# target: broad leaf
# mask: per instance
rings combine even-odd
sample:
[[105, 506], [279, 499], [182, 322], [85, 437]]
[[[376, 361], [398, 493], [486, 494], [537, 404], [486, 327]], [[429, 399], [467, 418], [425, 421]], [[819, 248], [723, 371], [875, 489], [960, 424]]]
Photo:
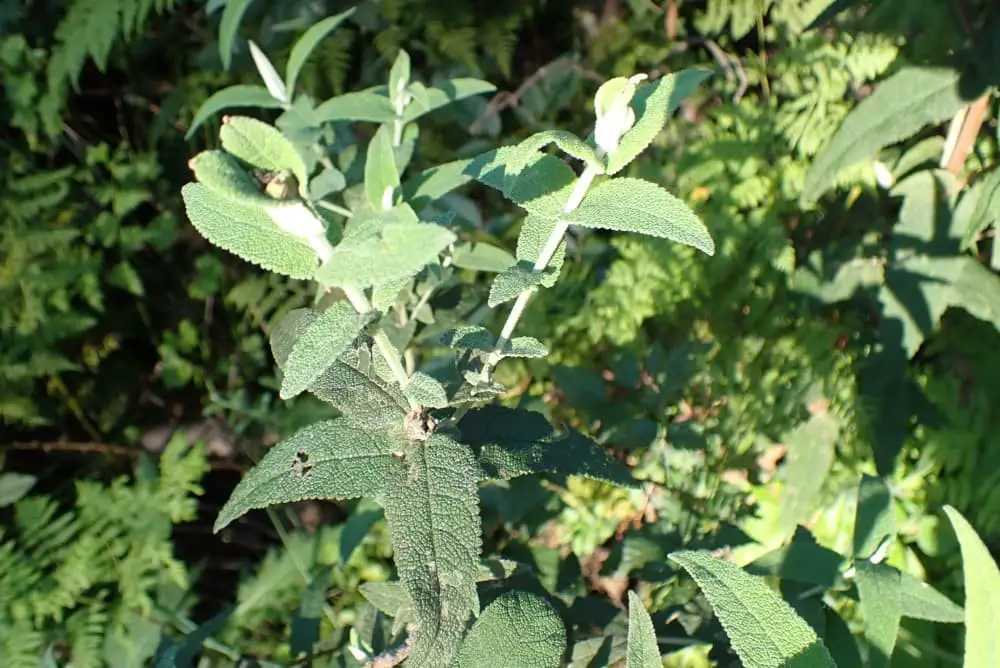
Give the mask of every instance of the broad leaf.
[[[492, 92], [496, 90], [495, 86], [487, 82], [470, 78], [457, 78], [442, 82], [436, 87], [417, 92], [411, 102], [407, 107], [404, 116], [405, 122], [409, 123], [429, 112], [446, 105], [471, 96]], [[422, 89], [423, 85], [411, 84], [411, 93], [416, 86]]]
[[[991, 225], [995, 226], [1000, 219], [1000, 169], [995, 168], [981, 182], [975, 209], [970, 217], [965, 230], [961, 230], [963, 234], [963, 248], [972, 247], [977, 236], [984, 230]], [[974, 191], [970, 191], [967, 197]]]
[[481, 242], [479, 243], [461, 243], [456, 245], [452, 253], [453, 265], [459, 268], [491, 272], [502, 272], [516, 262], [515, 258], [504, 249]]
[[594, 148], [575, 135], [567, 131], [557, 130], [547, 130], [532, 135], [518, 144], [519, 149], [533, 152], [538, 151], [551, 143], [556, 144], [561, 150], [591, 166], [600, 173], [604, 172], [603, 162], [598, 156]]
[[376, 88], [361, 91], [353, 92], [332, 98], [321, 104], [315, 109], [315, 116], [318, 122], [353, 121], [364, 121], [378, 123], [390, 123], [394, 121], [396, 116], [388, 96], [378, 93]]
[[462, 442], [472, 446], [482, 478], [507, 479], [543, 472], [580, 476], [633, 488], [637, 483], [626, 469], [597, 444], [573, 429], [562, 435], [557, 435], [544, 416], [536, 412], [491, 405], [467, 413], [459, 424]]
[[364, 186], [367, 199], [371, 207], [377, 211], [392, 208], [397, 190], [400, 184], [399, 175], [396, 168], [389, 125], [381, 125], [368, 145], [364, 173]]
[[416, 372], [410, 378], [405, 390], [407, 396], [413, 399], [422, 407], [441, 408], [448, 406], [448, 399], [444, 387], [434, 378], [422, 372]]
[[906, 67], [879, 84], [872, 95], [863, 100], [845, 119], [830, 141], [816, 156], [808, 173], [801, 198], [804, 203], [813, 202], [831, 186], [842, 169], [876, 155], [879, 150], [913, 135], [927, 124], [938, 122], [951, 117], [966, 104], [958, 89], [960, 71], [943, 68]]
[[264, 207], [277, 206], [281, 203], [263, 192], [260, 187], [234, 156], [220, 150], [200, 152], [190, 160], [189, 164], [199, 184], [205, 186], [215, 194], [237, 203]]
[[361, 288], [388, 283], [406, 277], [414, 276], [425, 266], [436, 259], [445, 248], [455, 241], [455, 235], [445, 228], [429, 223], [391, 223], [348, 234], [334, 250], [329, 260], [316, 273], [316, 280], [327, 286], [352, 286]]
[[966, 598], [965, 605], [965, 657], [964, 668], [993, 668], [1000, 665], [1000, 609], [997, 604], [1000, 599], [1000, 571], [995, 560], [968, 521], [951, 506], [945, 506], [944, 510], [952, 524], [958, 538], [963, 560], [964, 586]]
[[626, 668], [661, 668], [662, 664], [661, 655], [657, 642], [655, 630], [650, 617], [638, 596], [635, 592], [629, 590], [628, 595], [629, 606], [626, 663]]
[[468, 183], [472, 179], [465, 171], [472, 161], [467, 158], [446, 163], [432, 167], [411, 178], [402, 184], [401, 189], [405, 200], [418, 210], [439, 199], [444, 195]]
[[318, 257], [306, 241], [280, 228], [264, 209], [259, 207], [242, 205], [219, 196], [201, 184], [189, 183], [182, 188], [182, 196], [189, 219], [202, 236], [215, 245], [267, 270], [298, 279], [312, 279], [316, 271]]
[[522, 336], [520, 337], [513, 337], [504, 348], [502, 352], [503, 357], [534, 358], [541, 358], [548, 355], [548, 349], [539, 341], [532, 337]]
[[291, 51], [286, 68], [285, 85], [289, 96], [294, 96], [295, 83], [300, 72], [306, 61], [319, 42], [340, 25], [343, 21], [354, 13], [355, 7], [338, 14], [327, 18], [312, 25], [295, 43]]
[[806, 519], [815, 508], [835, 455], [836, 444], [840, 431], [840, 424], [836, 416], [828, 412], [814, 415], [783, 438], [788, 447], [788, 457], [782, 469], [782, 477], [784, 481], [784, 494], [780, 511], [781, 538], [792, 534], [798, 524]]
[[[555, 218], [545, 218], [529, 214], [522, 224], [516, 249], [517, 260], [528, 262], [533, 266], [540, 256], [549, 238], [555, 229], [558, 222]], [[559, 245], [548, 265], [546, 277], [542, 283], [543, 287], [552, 287], [555, 283], [561, 270], [565, 257], [566, 242], [565, 238]]]
[[862, 660], [857, 640], [847, 624], [835, 611], [828, 608], [825, 611], [825, 625], [824, 640], [838, 668], [863, 668], [864, 664]]
[[501, 147], [477, 157], [465, 168], [465, 173], [486, 185], [501, 191], [507, 198], [534, 214], [549, 219], [555, 218], [562, 212], [577, 177], [571, 168], [560, 159], [534, 151], [526, 151], [518, 147]]
[[715, 558], [704, 552], [685, 551], [672, 553], [669, 558], [686, 569], [701, 588], [730, 639], [733, 648], [747, 668], [836, 668], [827, 648], [807, 623], [762, 580], [745, 572], [731, 563]]
[[419, 626], [414, 636], [409, 665], [435, 667], [449, 665], [460, 644], [467, 620], [480, 611], [475, 583], [479, 565], [481, 526], [478, 505], [478, 479], [475, 462], [469, 449], [440, 433], [434, 433], [425, 443], [417, 444], [406, 457], [405, 470], [399, 471], [377, 497], [384, 507], [390, 530], [396, 568], [416, 610]]
[[554, 271], [550, 269], [537, 272], [533, 270], [533, 265], [523, 260], [514, 265], [510, 266], [495, 277], [492, 283], [487, 305], [493, 308], [503, 303], [516, 299], [522, 292], [543, 284], [552, 279]]
[[0, 509], [15, 503], [27, 494], [37, 481], [37, 477], [32, 475], [9, 472], [0, 474]]
[[355, 550], [359, 546], [375, 524], [384, 517], [383, 509], [370, 499], [361, 499], [343, 525], [339, 540], [339, 556], [342, 564], [347, 564]]
[[401, 461], [391, 454], [399, 448], [403, 438], [401, 427], [374, 430], [345, 417], [309, 425], [271, 448], [258, 464], [239, 483], [217, 518], [213, 530], [217, 532], [250, 510], [278, 504], [314, 499], [349, 499], [378, 493], [387, 482], [403, 475]]
[[777, 577], [783, 580], [808, 584], [819, 585], [825, 588], [833, 587], [846, 560], [842, 555], [818, 544], [808, 533], [808, 538], [797, 536], [787, 544], [763, 555], [747, 566], [745, 570], [752, 575]]
[[504, 592], [485, 608], [463, 642], [456, 658], [456, 667], [461, 668], [477, 668], [481, 666], [494, 666], [502, 668], [557, 668], [562, 665], [562, 658], [566, 648], [566, 630], [562, 620], [550, 604], [541, 597], [527, 592], [515, 590]]
[[689, 96], [700, 83], [711, 75], [711, 71], [702, 69], [689, 69], [666, 75], [652, 83], [638, 88], [631, 102], [636, 118], [634, 126], [622, 136], [618, 148], [608, 159], [607, 173], [614, 175], [634, 160], [641, 152], [645, 150], [664, 127], [669, 117], [684, 99]]
[[225, 4], [220, 24], [219, 35], [219, 52], [224, 70], [229, 71], [232, 59], [232, 46], [243, 17], [249, 6], [251, 0], [231, 0]]
[[714, 255], [714, 243], [703, 223], [684, 203], [656, 184], [644, 180], [625, 177], [607, 181], [593, 188], [587, 195], [579, 207], [563, 216], [567, 221], [588, 227], [638, 233], [667, 239], [693, 247], [709, 255]]
[[333, 305], [317, 317], [302, 333], [296, 340], [284, 365], [280, 396], [285, 399], [291, 398], [304, 391], [318, 379], [347, 349], [359, 335], [368, 319], [359, 315], [350, 303], [342, 301]]
[[894, 537], [896, 530], [891, 491], [883, 479], [863, 475], [858, 489], [854, 531], [853, 538], [854, 556], [863, 559], [870, 558], [886, 537]]
[[223, 149], [236, 157], [257, 168], [270, 172], [288, 171], [295, 177], [301, 187], [308, 183], [308, 174], [302, 158], [291, 142], [275, 127], [252, 118], [239, 116], [231, 116], [225, 119], [219, 134]]
[[273, 98], [266, 88], [256, 85], [233, 85], [217, 92], [212, 95], [199, 107], [185, 136], [186, 139], [190, 139], [198, 128], [212, 115], [224, 109], [236, 107], [250, 107], [264, 109], [282, 108], [283, 104], [277, 100]]

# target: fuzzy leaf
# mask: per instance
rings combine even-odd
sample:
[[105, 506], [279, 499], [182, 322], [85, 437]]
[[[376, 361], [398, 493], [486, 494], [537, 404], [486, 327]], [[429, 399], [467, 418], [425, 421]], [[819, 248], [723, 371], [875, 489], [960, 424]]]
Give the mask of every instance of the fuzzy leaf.
[[412, 600], [400, 581], [385, 581], [383, 582], [365, 582], [360, 585], [360, 591], [371, 604], [389, 617], [395, 618], [396, 622], [405, 624], [417, 621]]
[[392, 453], [404, 440], [401, 427], [373, 430], [345, 417], [309, 425], [271, 448], [258, 464], [239, 483], [217, 518], [213, 530], [217, 532], [252, 509], [311, 499], [349, 499], [378, 493], [387, 480], [396, 479], [402, 475], [402, 464]]
[[338, 14], [327, 18], [314, 24], [297, 40], [292, 48], [286, 68], [285, 86], [289, 95], [294, 97], [295, 84], [299, 73], [312, 52], [323, 39], [346, 19], [354, 13], [355, 7]]
[[494, 278], [488, 300], [488, 305], [493, 308], [501, 304], [515, 299], [524, 291], [542, 284], [554, 274], [551, 269], [535, 272], [531, 263], [520, 261], [503, 271]]
[[509, 199], [529, 212], [548, 219], [556, 218], [563, 210], [577, 177], [571, 168], [560, 159], [534, 151], [527, 151], [515, 146], [496, 149], [479, 156], [468, 165], [465, 172], [484, 184], [500, 191]]
[[648, 147], [656, 136], [662, 130], [670, 116], [683, 100], [691, 94], [696, 86], [711, 75], [710, 70], [698, 69], [688, 69], [676, 73], [665, 75], [653, 83], [639, 87], [631, 101], [631, 105], [635, 112], [636, 121], [633, 127], [622, 136], [617, 150], [608, 158], [607, 173], [611, 175], [615, 174], [629, 164], [643, 151]]
[[464, 172], [472, 161], [468, 159], [463, 159], [435, 166], [426, 170], [404, 182], [401, 187], [404, 199], [412, 205], [415, 209], [420, 210], [424, 207], [439, 199], [444, 195], [468, 183], [472, 177]]
[[807, 623], [762, 580], [745, 572], [731, 563], [715, 558], [704, 552], [684, 551], [670, 554], [669, 558], [687, 570], [703, 591], [730, 640], [733, 648], [747, 668], [836, 668], [827, 648]]
[[545, 417], [535, 412], [492, 405], [467, 412], [460, 423], [461, 440], [473, 448], [483, 478], [509, 479], [534, 473], [547, 472], [585, 477], [627, 487], [638, 485], [628, 471], [597, 444], [573, 429], [562, 435], [557, 435]]
[[604, 172], [603, 162], [598, 156], [594, 148], [575, 135], [567, 131], [557, 130], [547, 130], [532, 135], [518, 144], [519, 149], [534, 152], [539, 151], [547, 145], [553, 143], [566, 153], [584, 162], [595, 169], [600, 173]]
[[823, 486], [835, 457], [836, 445], [840, 432], [840, 421], [828, 411], [814, 415], [782, 438], [788, 447], [788, 457], [783, 469], [783, 478], [785, 482], [784, 495], [780, 511], [781, 538], [791, 535], [799, 524], [814, 510], [821, 497]]
[[958, 89], [960, 71], [944, 68], [906, 67], [878, 85], [873, 94], [862, 101], [845, 119], [829, 142], [816, 156], [807, 175], [801, 198], [803, 203], [813, 202], [831, 186], [842, 169], [876, 155], [880, 149], [911, 136], [928, 124], [938, 122], [951, 117], [966, 104]]
[[577, 209], [564, 215], [565, 220], [588, 227], [638, 233], [667, 239], [693, 247], [709, 255], [714, 255], [714, 243], [703, 223], [684, 203], [656, 184], [640, 179], [622, 177], [602, 183], [591, 190]]
[[317, 107], [315, 111], [316, 122], [361, 121], [377, 123], [391, 123], [396, 119], [395, 112], [389, 99], [385, 94], [380, 94], [379, 87], [348, 93], [328, 100]]
[[407, 456], [404, 472], [384, 488], [378, 498], [384, 507], [390, 530], [396, 568], [416, 610], [419, 626], [414, 636], [409, 665], [435, 667], [449, 665], [461, 641], [467, 620], [480, 611], [476, 583], [481, 548], [477, 468], [469, 448], [440, 433], [433, 433], [424, 444], [418, 444]]
[[544, 599], [527, 591], [506, 591], [487, 606], [468, 634], [458, 653], [456, 662], [457, 668], [475, 668], [481, 666], [496, 666], [502, 668], [557, 668], [562, 665], [562, 657], [566, 649], [566, 630], [562, 620], [550, 604]]
[[534, 358], [541, 358], [548, 355], [548, 351], [544, 344], [532, 337], [523, 336], [512, 338], [507, 344], [502, 352], [503, 357]]
[[240, 84], [227, 87], [211, 95], [198, 109], [186, 134], [184, 139], [190, 139], [198, 128], [212, 115], [224, 109], [236, 107], [250, 107], [264, 109], [282, 108], [282, 103], [273, 98], [266, 88], [256, 85], [244, 85]]
[[219, 134], [223, 149], [238, 158], [255, 167], [270, 172], [290, 171], [301, 186], [308, 183], [308, 174], [301, 156], [292, 144], [277, 128], [252, 118], [239, 116], [231, 116], [225, 119]]
[[360, 334], [367, 320], [356, 312], [350, 303], [342, 301], [333, 305], [317, 317], [302, 333], [295, 342], [284, 366], [280, 395], [284, 399], [291, 398], [304, 391], [311, 385], [341, 356]]
[[502, 248], [479, 242], [481, 243], [460, 243], [455, 246], [452, 256], [454, 266], [464, 269], [491, 272], [501, 272], [508, 268], [516, 262], [515, 258], [508, 252]]
[[[416, 95], [406, 109], [404, 117], [406, 123], [412, 122], [423, 115], [446, 105], [471, 96], [492, 92], [496, 90], [495, 86], [487, 82], [470, 78], [457, 78], [444, 81], [436, 87], [425, 90], [426, 95]], [[411, 83], [411, 89], [415, 86]]]
[[[548, 239], [559, 222], [555, 219], [542, 217], [529, 214], [523, 222], [519, 236], [516, 251], [517, 260], [528, 262], [533, 266], [538, 259]], [[541, 283], [545, 287], [553, 287], [564, 264], [566, 244], [565, 238], [559, 245], [548, 265], [547, 269], [552, 273], [546, 273], [546, 279]]]
[[951, 506], [945, 506], [944, 510], [952, 524], [957, 536], [962, 554], [965, 592], [965, 657], [964, 668], [993, 668], [1000, 665], [1000, 635], [997, 631], [1000, 627], [1000, 608], [996, 605], [1000, 598], [1000, 570], [990, 552], [968, 521]]
[[221, 150], [199, 152], [189, 163], [198, 183], [210, 189], [213, 193], [233, 202], [264, 207], [280, 205], [280, 201], [273, 199], [262, 191], [258, 183], [251, 177], [235, 157]]
[[455, 241], [455, 235], [443, 227], [428, 223], [391, 223], [347, 235], [334, 250], [329, 261], [316, 272], [316, 280], [327, 286], [352, 286], [361, 288], [388, 283], [406, 277], [414, 276], [425, 266], [436, 259], [445, 248]]
[[628, 595], [629, 606], [626, 663], [626, 668], [662, 668], [661, 654], [657, 644], [656, 634], [651, 618], [635, 592], [629, 590]]
[[381, 125], [368, 145], [364, 174], [364, 184], [366, 196], [371, 207], [377, 211], [392, 208], [396, 192], [400, 184], [399, 175], [396, 169], [389, 125]]
[[885, 538], [894, 536], [896, 532], [891, 492], [883, 479], [869, 476], [863, 474], [858, 490], [853, 542], [855, 556], [862, 559], [870, 558]]
[[219, 52], [224, 70], [229, 71], [232, 59], [232, 46], [243, 17], [249, 6], [251, 0], [230, 0], [225, 6], [220, 23], [219, 36]]
[[420, 406], [434, 408], [443, 408], [449, 405], [445, 388], [434, 378], [422, 372], [416, 372], [410, 378], [405, 390], [407, 396], [418, 402]]
[[243, 205], [223, 198], [201, 184], [189, 183], [182, 188], [182, 196], [189, 219], [202, 236], [215, 245], [267, 270], [298, 279], [312, 279], [317, 267], [317, 254], [303, 239], [282, 230], [261, 207]]

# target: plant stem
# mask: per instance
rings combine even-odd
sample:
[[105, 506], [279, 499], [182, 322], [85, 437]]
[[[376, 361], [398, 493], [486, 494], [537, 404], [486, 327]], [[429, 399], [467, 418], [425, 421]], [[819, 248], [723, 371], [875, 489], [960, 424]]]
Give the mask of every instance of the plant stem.
[[[405, 387], [408, 381], [408, 376], [394, 348], [383, 330], [379, 329], [372, 335], [376, 346], [388, 365], [394, 377], [401, 387]], [[361, 289], [345, 286], [341, 288], [348, 300], [361, 315], [371, 312], [372, 306]], [[411, 403], [411, 408], [418, 408]]]
[[353, 214], [350, 210], [335, 204], [322, 200], [318, 200], [315, 204], [344, 217], [348, 218]]

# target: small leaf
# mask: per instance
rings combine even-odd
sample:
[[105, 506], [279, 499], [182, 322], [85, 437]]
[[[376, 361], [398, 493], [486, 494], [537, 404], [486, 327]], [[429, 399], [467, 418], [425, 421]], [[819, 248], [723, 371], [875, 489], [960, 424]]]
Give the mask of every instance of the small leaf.
[[391, 99], [396, 99], [395, 96], [405, 91], [410, 82], [411, 72], [411, 63], [409, 55], [404, 49], [400, 49], [390, 71], [388, 87]]
[[[538, 259], [548, 240], [558, 223], [556, 219], [548, 219], [530, 214], [523, 222], [518, 240], [516, 251], [517, 260], [528, 262], [533, 266]], [[559, 245], [548, 265], [547, 269], [552, 273], [546, 273], [546, 279], [541, 283], [545, 287], [552, 287], [557, 279], [565, 258], [566, 242], [565, 238]]]
[[614, 175], [634, 160], [640, 153], [646, 149], [663, 128], [670, 116], [683, 100], [693, 92], [696, 86], [712, 75], [711, 71], [702, 69], [689, 69], [666, 75], [652, 83], [639, 87], [630, 103], [635, 112], [636, 121], [632, 128], [622, 136], [617, 150], [608, 157], [607, 174]]
[[220, 23], [219, 36], [219, 51], [224, 70], [228, 71], [231, 65], [232, 55], [232, 46], [243, 17], [249, 6], [251, 0], [230, 0], [225, 6]]
[[492, 405], [467, 412], [459, 424], [462, 442], [470, 445], [475, 453], [483, 478], [509, 479], [534, 473], [547, 472], [585, 477], [627, 487], [635, 487], [637, 483], [626, 469], [597, 444], [574, 430], [558, 436], [544, 417], [535, 412]]
[[426, 90], [426, 96], [415, 95], [413, 101], [407, 106], [404, 117], [405, 122], [409, 123], [436, 109], [471, 96], [492, 92], [496, 90], [495, 86], [487, 82], [470, 78], [456, 78], [444, 82], [435, 87]]
[[550, 143], [556, 144], [561, 150], [593, 167], [599, 174], [604, 172], [603, 162], [598, 156], [594, 148], [575, 135], [567, 131], [557, 130], [547, 130], [532, 135], [518, 144], [519, 149], [535, 152], [540, 150]]
[[289, 399], [304, 391], [318, 379], [342, 354], [356, 339], [365, 325], [367, 319], [358, 314], [350, 303], [343, 301], [333, 305], [320, 315], [306, 328], [295, 342], [284, 366], [280, 395], [284, 399]]
[[486, 328], [478, 326], [462, 326], [446, 332], [441, 336], [441, 343], [452, 348], [462, 350], [470, 350], [491, 351], [495, 344], [497, 338]]
[[441, 408], [448, 406], [448, 399], [444, 387], [434, 378], [422, 372], [416, 372], [410, 378], [405, 390], [407, 396], [413, 399], [422, 407]]
[[509, 341], [502, 352], [503, 357], [534, 358], [541, 358], [548, 355], [548, 350], [541, 342], [532, 337], [523, 336], [521, 337], [515, 337]]
[[27, 494], [37, 481], [37, 477], [28, 474], [12, 473], [9, 472], [0, 474], [0, 508], [11, 505], [21, 499]]
[[455, 661], [458, 668], [477, 668], [481, 666], [496, 666], [502, 668], [557, 668], [562, 665], [562, 658], [566, 648], [566, 631], [562, 620], [550, 604], [544, 599], [528, 592], [514, 590], [505, 592], [487, 606], [468, 634], [459, 651]]
[[285, 86], [288, 93], [294, 95], [295, 85], [298, 76], [302, 68], [316, 46], [331, 32], [335, 29], [346, 19], [354, 13], [355, 7], [338, 14], [327, 18], [314, 24], [297, 40], [292, 48], [286, 68]]
[[273, 505], [313, 499], [348, 499], [377, 494], [387, 481], [402, 475], [402, 464], [392, 453], [404, 439], [401, 427], [373, 430], [346, 418], [339, 418], [307, 426], [271, 448], [258, 464], [239, 483], [218, 516], [213, 529], [216, 533], [248, 511]]
[[801, 197], [803, 203], [813, 202], [831, 186], [842, 169], [876, 155], [879, 150], [913, 135], [926, 125], [952, 117], [967, 102], [959, 91], [960, 71], [944, 68], [906, 67], [879, 84], [871, 95], [863, 100], [845, 119], [829, 142], [816, 156], [808, 173]]
[[249, 117], [231, 116], [225, 119], [220, 132], [222, 148], [236, 157], [253, 166], [269, 172], [289, 171], [301, 185], [308, 183], [308, 173], [301, 156], [290, 141], [276, 128], [268, 124]]
[[392, 123], [396, 118], [394, 110], [388, 97], [384, 94], [380, 94], [376, 88], [353, 92], [332, 98], [321, 104], [314, 110], [317, 123], [343, 121], [364, 121], [376, 123]]
[[446, 163], [432, 167], [411, 178], [402, 184], [401, 189], [405, 200], [418, 210], [438, 200], [443, 196], [469, 182], [472, 178], [464, 172], [472, 161], [468, 159], [464, 159]]
[[446, 247], [455, 241], [455, 235], [448, 230], [434, 224], [422, 223], [390, 223], [368, 232], [351, 233], [335, 248], [329, 260], [316, 273], [316, 280], [327, 286], [352, 286], [361, 288], [388, 283], [395, 280], [416, 275], [423, 267], [435, 260]]
[[315, 200], [322, 199], [333, 193], [342, 191], [346, 186], [346, 180], [342, 172], [331, 166], [326, 168], [310, 181], [308, 190], [310, 198]]
[[628, 591], [628, 597], [629, 603], [626, 668], [662, 668], [661, 654], [658, 647], [655, 630], [651, 619], [638, 596], [634, 591]]
[[201, 184], [189, 183], [182, 188], [182, 196], [189, 219], [202, 236], [215, 245], [267, 270], [298, 279], [312, 279], [317, 266], [317, 254], [303, 239], [282, 230], [262, 208], [242, 205], [220, 197]]
[[862, 559], [869, 559], [879, 547], [886, 537], [894, 537], [896, 531], [891, 492], [884, 480], [863, 474], [858, 490], [853, 542], [855, 556]]
[[535, 272], [531, 264], [520, 260], [514, 265], [509, 267], [496, 276], [492, 284], [488, 300], [488, 304], [492, 309], [503, 303], [516, 299], [522, 292], [543, 284], [546, 280], [551, 278], [553, 271], [549, 269], [543, 271]]
[[962, 555], [965, 593], [965, 659], [964, 668], [993, 668], [1000, 664], [1000, 610], [996, 604], [1000, 599], [1000, 570], [990, 552], [968, 522], [955, 508], [945, 505], [944, 510], [952, 524], [958, 539]]
[[215, 194], [237, 203], [267, 207], [278, 204], [275, 200], [264, 193], [259, 185], [243, 167], [235, 157], [221, 150], [202, 151], [193, 157], [189, 163], [198, 182], [209, 189]]
[[381, 125], [368, 145], [364, 174], [364, 182], [365, 192], [369, 203], [374, 210], [378, 211], [392, 208], [396, 191], [400, 184], [399, 175], [396, 168], [389, 125]]
[[490, 272], [502, 272], [517, 261], [510, 253], [501, 248], [480, 242], [481, 243], [461, 243], [456, 245], [452, 253], [452, 258], [454, 266], [465, 269]]
[[233, 85], [219, 91], [210, 96], [198, 109], [186, 134], [184, 139], [190, 139], [198, 128], [212, 115], [224, 109], [235, 107], [250, 107], [264, 109], [282, 108], [282, 104], [273, 98], [266, 88], [255, 85]]
[[638, 233], [667, 239], [693, 247], [709, 255], [714, 255], [714, 243], [703, 223], [684, 203], [657, 185], [645, 180], [630, 178], [619, 178], [602, 183], [591, 190], [578, 208], [563, 217], [570, 222], [595, 228]]
[[360, 591], [371, 604], [388, 616], [395, 618], [396, 622], [406, 624], [416, 621], [416, 613], [414, 609], [412, 600], [400, 581], [387, 581], [383, 582], [365, 582], [360, 585]]
[[284, 104], [289, 102], [288, 92], [285, 87], [284, 83], [278, 74], [274, 66], [263, 51], [250, 39], [249, 46], [251, 55], [258, 72], [263, 80], [266, 88], [273, 97]]

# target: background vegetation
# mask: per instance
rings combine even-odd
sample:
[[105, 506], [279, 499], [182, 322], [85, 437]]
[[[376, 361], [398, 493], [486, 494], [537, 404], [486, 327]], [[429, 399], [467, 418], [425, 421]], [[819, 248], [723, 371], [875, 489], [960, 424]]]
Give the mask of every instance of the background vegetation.
[[[606, 78], [703, 66], [716, 71], [633, 170], [693, 204], [717, 242], [715, 258], [696, 258], [691, 248], [630, 235], [575, 234], [563, 280], [531, 302], [522, 331], [545, 342], [552, 356], [499, 368], [510, 403], [533, 408], [598, 440], [648, 484], [637, 492], [574, 479], [522, 479], [482, 490], [486, 551], [529, 564], [570, 625], [573, 665], [602, 665], [621, 658], [626, 588], [641, 594], [670, 665], [740, 665], [702, 593], [665, 556], [678, 548], [710, 548], [769, 578], [818, 633], [850, 636], [840, 667], [890, 654], [892, 666], [961, 665], [960, 627], [904, 617], [895, 649], [871, 633], [854, 590], [839, 578], [837, 555], [851, 555], [859, 483], [882, 479], [894, 531], [883, 547], [886, 563], [929, 583], [954, 601], [963, 601], [959, 547], [940, 508], [949, 503], [962, 513], [994, 551], [1000, 549], [1000, 445], [997, 441], [1000, 303], [993, 227], [1000, 213], [996, 99], [1000, 13], [988, 0], [848, 2], [821, 0], [682, 0], [588, 3], [565, 0], [320, 2], [152, 0], [0, 1], [0, 216], [0, 518], [0, 655], [8, 665], [141, 666], [200, 626], [205, 665], [235, 665], [243, 658], [298, 666], [309, 632], [322, 636], [322, 665], [356, 665], [348, 647], [377, 646], [381, 623], [357, 586], [393, 576], [385, 523], [376, 505], [307, 503], [250, 516], [214, 537], [210, 525], [241, 474], [271, 444], [328, 410], [306, 396], [282, 403], [266, 337], [276, 319], [312, 299], [306, 288], [209, 248], [186, 222], [179, 194], [191, 154], [216, 142], [217, 119], [186, 135], [202, 102], [225, 85], [258, 82], [246, 42], [252, 38], [277, 64], [286, 61], [292, 42], [315, 21], [356, 5], [356, 15], [319, 45], [298, 83], [318, 99], [384, 82], [398, 49], [407, 48], [418, 77], [475, 76], [492, 81], [502, 93], [453, 105], [422, 124], [417, 167], [471, 154], [556, 126], [586, 132], [594, 89]], [[967, 95], [957, 124], [916, 122], [819, 184], [811, 171], [850, 111], [882, 85], [915, 66], [958, 72], [948, 85]], [[468, 186], [447, 201], [481, 238], [511, 249], [519, 221], [494, 193]], [[802, 577], [772, 555], [817, 543], [834, 566]], [[897, 97], [923, 109], [934, 103], [904, 79]]]

